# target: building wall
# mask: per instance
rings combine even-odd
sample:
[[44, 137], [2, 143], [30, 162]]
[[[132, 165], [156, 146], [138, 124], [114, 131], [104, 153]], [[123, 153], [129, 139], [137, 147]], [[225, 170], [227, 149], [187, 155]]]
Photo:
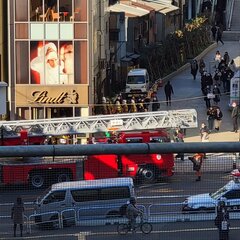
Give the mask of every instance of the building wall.
[[19, 1], [9, 0], [9, 52], [9, 65], [11, 109], [10, 119], [30, 119], [47, 118], [81, 116], [88, 112], [89, 96], [90, 72], [89, 51], [90, 41], [89, 30], [90, 26], [88, 17], [89, 7], [87, 0], [23, 0]]

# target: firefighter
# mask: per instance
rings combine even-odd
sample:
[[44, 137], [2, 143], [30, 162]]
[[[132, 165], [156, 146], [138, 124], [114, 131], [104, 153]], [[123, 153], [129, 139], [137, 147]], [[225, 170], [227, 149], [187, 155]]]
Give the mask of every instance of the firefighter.
[[204, 156], [204, 153], [197, 153], [195, 154], [191, 157], [189, 157], [189, 160], [192, 161], [193, 165], [193, 170], [196, 171], [196, 177], [197, 175], [196, 181], [201, 181], [201, 168]]
[[133, 99], [131, 99], [130, 110], [131, 113], [133, 113], [137, 112], [137, 108], [135, 102], [135, 100]]
[[120, 101], [116, 101], [115, 106], [115, 113], [118, 114], [122, 113], [122, 107]]
[[109, 99], [105, 100], [107, 101], [107, 110], [108, 114], [113, 114], [114, 113], [114, 109], [110, 100]]
[[124, 113], [128, 113], [129, 111], [127, 101], [124, 99], [123, 98], [122, 105], [122, 112]]
[[217, 207], [217, 215], [215, 219], [215, 224], [217, 227], [219, 231], [219, 240], [228, 240], [229, 238], [229, 214], [228, 212], [224, 201], [220, 201]]

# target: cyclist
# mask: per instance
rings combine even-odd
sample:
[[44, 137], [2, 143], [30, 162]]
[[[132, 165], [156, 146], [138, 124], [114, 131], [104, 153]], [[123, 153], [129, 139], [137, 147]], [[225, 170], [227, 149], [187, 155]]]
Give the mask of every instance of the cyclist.
[[130, 202], [127, 207], [126, 212], [126, 217], [127, 217], [129, 221], [129, 225], [133, 231], [135, 231], [136, 225], [136, 219], [140, 214], [142, 217], [143, 213], [143, 212], [136, 207], [136, 198], [132, 197], [130, 198]]

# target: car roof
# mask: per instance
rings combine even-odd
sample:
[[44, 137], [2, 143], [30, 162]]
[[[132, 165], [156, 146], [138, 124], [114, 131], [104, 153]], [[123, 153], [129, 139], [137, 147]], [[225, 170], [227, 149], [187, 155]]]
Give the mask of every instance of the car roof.
[[133, 186], [133, 182], [132, 178], [128, 178], [124, 177], [126, 178], [110, 178], [106, 179], [88, 180], [76, 181], [57, 183], [52, 185], [51, 190], [52, 191], [60, 190], [73, 189], [77, 189], [82, 188], [80, 189], [99, 188], [109, 187], [124, 186]]
[[228, 182], [225, 186], [227, 190], [238, 189], [240, 189], [240, 183], [236, 182], [233, 180], [232, 180]]
[[144, 75], [148, 72], [147, 71], [146, 69], [133, 69], [129, 71], [128, 76], [134, 75], [132, 76], [137, 75]]

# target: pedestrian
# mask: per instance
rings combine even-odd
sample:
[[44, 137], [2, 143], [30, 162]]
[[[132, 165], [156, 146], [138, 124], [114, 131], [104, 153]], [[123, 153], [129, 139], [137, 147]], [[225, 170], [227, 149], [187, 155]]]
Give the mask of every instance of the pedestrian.
[[197, 153], [195, 154], [191, 157], [189, 157], [189, 160], [192, 161], [193, 165], [193, 169], [196, 173], [197, 179], [196, 177], [196, 181], [201, 181], [201, 168], [204, 156], [204, 154], [202, 153]]
[[17, 198], [16, 202], [12, 208], [11, 215], [12, 220], [13, 218], [14, 228], [14, 237], [16, 237], [16, 232], [17, 226], [19, 223], [20, 229], [20, 235], [22, 238], [23, 234], [23, 230], [24, 214], [24, 205], [21, 197], [17, 197]]
[[203, 123], [201, 125], [200, 132], [201, 142], [209, 142], [209, 130], [206, 125], [207, 124]]
[[215, 84], [212, 92], [214, 95], [214, 96], [213, 100], [216, 105], [218, 105], [219, 101], [220, 103], [220, 98], [221, 94], [220, 90], [216, 84]]
[[[175, 131], [173, 136], [174, 140], [174, 142], [184, 142], [184, 134], [182, 129], [178, 127], [177, 127]], [[184, 162], [184, 153], [176, 153], [178, 154], [174, 157], [176, 158], [180, 158], [182, 162], [183, 160]]]
[[157, 96], [153, 97], [152, 102], [152, 111], [159, 111], [160, 106], [160, 102], [159, 104], [157, 97], [155, 97]]
[[233, 59], [232, 59], [228, 65], [228, 66], [233, 73], [235, 73], [237, 70], [236, 64], [235, 63]]
[[218, 68], [220, 63], [222, 59], [221, 54], [219, 50], [217, 50], [215, 54], [215, 59], [214, 57], [215, 63], [215, 68]]
[[200, 59], [199, 64], [199, 73], [202, 75], [204, 73], [206, 65], [203, 59]]
[[237, 104], [235, 103], [237, 102], [233, 102], [232, 106], [233, 108], [231, 114], [233, 125], [233, 129], [232, 131], [236, 133], [237, 133], [238, 129], [238, 122], [239, 112], [239, 108]]
[[224, 45], [224, 42], [222, 40], [222, 29], [219, 27], [217, 27], [216, 38], [217, 45], [219, 41], [223, 44], [221, 45]]
[[209, 133], [210, 132], [213, 130], [215, 117], [215, 109], [212, 107], [210, 107], [207, 111], [208, 126]]
[[228, 66], [230, 61], [230, 57], [228, 53], [229, 52], [225, 52], [224, 57], [223, 55], [223, 59], [225, 62], [226, 66]]
[[215, 119], [214, 123], [215, 127], [215, 130], [219, 131], [221, 124], [223, 116], [223, 114], [219, 107], [217, 107], [215, 113]]
[[221, 86], [221, 71], [218, 70], [220, 69], [216, 69], [215, 72], [213, 79], [214, 79], [214, 84], [218, 86]]
[[164, 88], [166, 99], [166, 103], [168, 107], [168, 105], [171, 106], [171, 95], [174, 94], [173, 88], [170, 82], [171, 81], [168, 81]]
[[224, 201], [222, 200], [220, 201], [219, 202], [217, 208], [217, 215], [214, 221], [215, 225], [218, 228], [219, 232], [219, 240], [228, 240], [229, 238], [229, 225], [230, 227], [229, 220], [229, 214], [227, 210], [227, 208]]
[[217, 29], [215, 24], [211, 27], [212, 37], [213, 41], [217, 40], [216, 39], [216, 35]]
[[198, 70], [198, 64], [196, 59], [194, 59], [191, 63], [191, 74], [192, 74], [195, 81], [196, 77]]
[[206, 106], [206, 107], [208, 110], [211, 106], [211, 98], [209, 97], [211, 97], [210, 93], [211, 93], [210, 87], [208, 85], [204, 90], [204, 95], [205, 95], [204, 99]]

